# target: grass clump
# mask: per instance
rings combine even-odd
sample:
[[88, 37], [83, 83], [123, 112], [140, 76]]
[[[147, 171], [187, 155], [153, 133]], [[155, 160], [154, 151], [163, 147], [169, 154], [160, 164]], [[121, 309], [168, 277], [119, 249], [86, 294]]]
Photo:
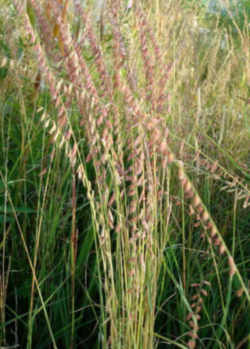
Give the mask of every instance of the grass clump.
[[[246, 43], [249, 38], [248, 30], [239, 28], [237, 40], [216, 22], [212, 31], [204, 32], [196, 24], [203, 20], [199, 7], [184, 7], [182, 1], [162, 3], [156, 0], [150, 7], [137, 2], [129, 9], [119, 0], [101, 7], [99, 21], [94, 20], [91, 3], [84, 8], [79, 1], [38, 2], [31, 0], [25, 6], [17, 3], [5, 7], [7, 13], [19, 13], [14, 36], [9, 39], [7, 30], [1, 34], [11, 55], [4, 54], [1, 67], [7, 69], [3, 75], [1, 132], [2, 160], [1, 173], [1, 200], [3, 228], [1, 247], [1, 346], [19, 345], [29, 348], [80, 348], [87, 345], [99, 348], [160, 348], [168, 345], [184, 348], [240, 348], [249, 343], [247, 313], [250, 299], [249, 290], [248, 216], [249, 200], [248, 138], [249, 130], [247, 118], [249, 83], [248, 48]], [[19, 43], [21, 55], [13, 47]]]

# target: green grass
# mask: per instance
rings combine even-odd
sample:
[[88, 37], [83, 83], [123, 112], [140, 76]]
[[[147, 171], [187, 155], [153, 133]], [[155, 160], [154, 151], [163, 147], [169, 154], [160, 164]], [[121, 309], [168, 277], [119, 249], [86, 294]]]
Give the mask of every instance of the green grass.
[[[249, 97], [250, 85], [248, 8], [242, 8], [240, 16], [227, 21], [221, 17], [207, 17], [205, 9], [195, 2], [157, 0], [149, 4], [137, 2], [130, 11], [126, 11], [124, 1], [107, 4], [98, 23], [92, 15], [93, 3], [89, 1], [86, 8], [90, 11], [82, 21], [72, 15], [73, 2], [69, 2], [68, 15], [69, 32], [60, 24], [55, 32], [55, 17], [44, 22], [35, 1], [29, 1], [27, 9], [15, 7], [15, 2], [1, 1], [0, 24], [0, 218], [1, 225], [0, 246], [1, 269], [0, 274], [0, 347], [43, 348], [78, 348], [147, 349], [171, 347], [190, 348], [250, 348], [249, 286], [250, 282], [249, 158]], [[75, 38], [85, 37], [78, 52], [83, 61], [67, 54], [76, 50], [65, 36], [69, 33]], [[102, 53], [98, 60], [95, 54], [100, 48]], [[45, 34], [51, 30], [50, 42]], [[54, 2], [51, 11], [58, 11]]]

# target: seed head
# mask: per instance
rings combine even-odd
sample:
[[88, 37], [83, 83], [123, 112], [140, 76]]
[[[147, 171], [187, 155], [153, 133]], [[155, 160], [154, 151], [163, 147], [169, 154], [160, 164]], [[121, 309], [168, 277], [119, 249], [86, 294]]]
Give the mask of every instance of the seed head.
[[229, 266], [230, 270], [229, 273], [230, 277], [234, 277], [232, 276], [234, 275], [236, 271], [236, 267], [232, 256], [229, 256], [228, 259]]

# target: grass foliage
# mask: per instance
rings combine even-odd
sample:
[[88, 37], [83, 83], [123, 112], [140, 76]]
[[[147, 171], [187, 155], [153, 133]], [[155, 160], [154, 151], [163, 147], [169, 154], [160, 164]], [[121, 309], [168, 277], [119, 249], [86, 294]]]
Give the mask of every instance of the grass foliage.
[[153, 1], [129, 2], [116, 0], [101, 2], [96, 7], [90, 2], [61, 0], [47, 1], [28, 0], [24, 2], [1, 0], [0, 19], [0, 216], [1, 228], [0, 251], [1, 264], [0, 277], [0, 348], [98, 348], [109, 349], [198, 348], [239, 349], [250, 348], [250, 261], [249, 246], [250, 240], [249, 101], [250, 93], [249, 8], [242, 3], [238, 18], [226, 0], [223, 8], [230, 20], [218, 15], [207, 16], [206, 8], [195, 1]]

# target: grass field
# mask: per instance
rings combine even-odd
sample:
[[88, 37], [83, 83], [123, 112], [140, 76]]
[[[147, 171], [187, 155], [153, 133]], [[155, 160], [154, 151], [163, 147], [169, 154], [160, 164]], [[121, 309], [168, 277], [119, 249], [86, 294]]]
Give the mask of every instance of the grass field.
[[63, 0], [29, 0], [25, 2], [0, 0], [0, 221], [1, 225], [0, 246], [0, 348], [60, 348], [136, 349], [171, 348], [250, 349], [250, 44], [250, 10], [247, 1], [231, 6], [229, 1], [223, 1], [223, 11], [211, 13], [199, 1], [163, 0], [128, 2], [117, 0], [103, 2]]

